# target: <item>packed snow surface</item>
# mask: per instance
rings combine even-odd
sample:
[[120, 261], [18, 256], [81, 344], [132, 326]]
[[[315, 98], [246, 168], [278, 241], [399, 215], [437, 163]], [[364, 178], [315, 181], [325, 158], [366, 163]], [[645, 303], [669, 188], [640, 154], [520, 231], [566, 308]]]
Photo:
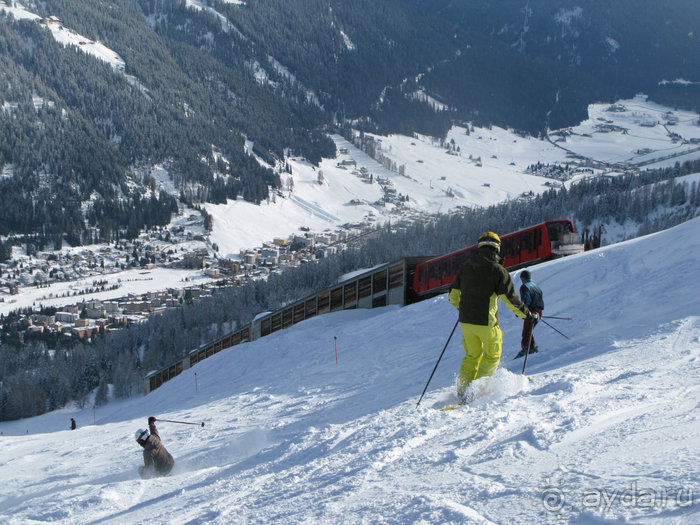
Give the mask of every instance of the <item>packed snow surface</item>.
[[[700, 250], [700, 218], [671, 230], [532, 267], [533, 278], [544, 289], [547, 315], [571, 317], [572, 321], [546, 320], [569, 338], [540, 323], [534, 333], [541, 351], [528, 357], [527, 376], [521, 375], [523, 360], [512, 360], [519, 347], [520, 321], [501, 306], [504, 352], [501, 368], [472, 406], [446, 413], [437, 409], [454, 401], [454, 380], [463, 352], [457, 335], [450, 341], [420, 407], [415, 404], [456, 321], [456, 312], [443, 296], [406, 307], [346, 311], [320, 316], [269, 336], [216, 354], [145, 396], [100, 407], [68, 408], [31, 419], [0, 423], [0, 523], [46, 523], [382, 523], [699, 523], [700, 517], [695, 500], [700, 489], [700, 427], [698, 420], [700, 357], [699, 282], [696, 257]], [[206, 424], [202, 426], [159, 422], [163, 442], [176, 459], [175, 469], [167, 477], [141, 481], [136, 471], [143, 459], [132, 434], [151, 417]], [[78, 422], [78, 430], [68, 430], [71, 416]]]

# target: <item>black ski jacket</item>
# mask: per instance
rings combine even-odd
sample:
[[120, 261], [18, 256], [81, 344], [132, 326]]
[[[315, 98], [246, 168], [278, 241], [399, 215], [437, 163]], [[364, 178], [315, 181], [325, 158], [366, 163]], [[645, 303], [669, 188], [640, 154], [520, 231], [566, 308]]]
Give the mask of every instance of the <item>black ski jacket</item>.
[[485, 326], [498, 326], [497, 298], [500, 298], [518, 317], [525, 318], [530, 312], [515, 292], [513, 283], [508, 272], [502, 265], [498, 253], [492, 248], [484, 246], [475, 250], [461, 268], [451, 286], [449, 299], [451, 304], [459, 309], [459, 322]]

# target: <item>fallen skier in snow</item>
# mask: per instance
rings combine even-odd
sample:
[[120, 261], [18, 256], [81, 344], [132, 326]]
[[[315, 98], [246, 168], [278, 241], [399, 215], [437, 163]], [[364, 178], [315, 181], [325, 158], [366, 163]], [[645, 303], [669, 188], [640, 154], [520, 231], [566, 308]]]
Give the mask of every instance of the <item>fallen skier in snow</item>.
[[156, 417], [149, 417], [148, 421], [149, 429], [141, 429], [136, 432], [135, 436], [137, 442], [143, 449], [144, 466], [139, 467], [138, 471], [142, 478], [149, 478], [157, 476], [165, 476], [171, 471], [174, 465], [174, 460], [172, 456], [166, 449], [162, 443], [157, 429], [155, 425]]

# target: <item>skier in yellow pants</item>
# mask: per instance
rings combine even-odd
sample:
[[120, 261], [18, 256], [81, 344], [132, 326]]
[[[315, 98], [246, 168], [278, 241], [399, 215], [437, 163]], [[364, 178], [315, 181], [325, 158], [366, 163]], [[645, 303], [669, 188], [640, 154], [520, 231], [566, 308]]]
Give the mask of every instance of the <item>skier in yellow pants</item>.
[[461, 363], [457, 388], [457, 392], [460, 402], [466, 402], [465, 394], [470, 383], [475, 379], [494, 374], [500, 362], [503, 334], [498, 325], [497, 299], [501, 299], [518, 317], [525, 318], [533, 315], [515, 293], [514, 286], [509, 274], [503, 266], [500, 254], [500, 238], [494, 232], [486, 232], [479, 237], [477, 249], [473, 251], [469, 258], [460, 269], [450, 289], [449, 300], [452, 305], [459, 309], [459, 319], [463, 335], [462, 340], [466, 355]]
[[493, 376], [499, 364], [501, 355], [503, 334], [498, 326], [483, 326], [465, 323], [461, 323], [463, 338], [462, 338], [465, 355], [461, 363], [459, 377], [458, 395], [463, 396], [464, 390], [472, 380], [485, 376]]

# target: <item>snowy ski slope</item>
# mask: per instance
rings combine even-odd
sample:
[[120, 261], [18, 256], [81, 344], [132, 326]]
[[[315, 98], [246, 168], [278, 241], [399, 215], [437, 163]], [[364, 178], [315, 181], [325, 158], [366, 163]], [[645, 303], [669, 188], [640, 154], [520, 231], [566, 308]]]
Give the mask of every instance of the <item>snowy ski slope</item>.
[[[178, 523], [182, 524], [275, 523], [500, 523], [698, 523], [700, 426], [698, 420], [700, 357], [700, 288], [696, 261], [700, 248], [700, 218], [671, 230], [533, 267], [533, 278], [545, 290], [546, 314], [572, 316], [572, 322], [549, 320], [571, 338], [567, 340], [543, 324], [534, 330], [542, 352], [529, 357], [529, 381], [520, 375], [522, 360], [512, 361], [519, 346], [520, 321], [501, 306], [505, 342], [503, 362], [487, 393], [470, 407], [447, 413], [435, 409], [453, 400], [454, 382], [462, 352], [458, 337], [451, 341], [420, 408], [415, 405], [457, 316], [444, 296], [407, 307], [348, 311], [320, 316], [259, 340], [218, 353], [145, 397], [110, 404], [95, 410], [70, 408], [28, 420], [0, 423], [0, 523]], [[177, 462], [169, 477], [143, 481], [135, 473], [142, 454], [132, 435], [150, 417], [206, 423], [204, 427], [160, 423], [161, 438]], [[78, 420], [78, 430], [68, 431], [71, 416]], [[338, 340], [338, 365], [335, 361], [334, 337]]]

